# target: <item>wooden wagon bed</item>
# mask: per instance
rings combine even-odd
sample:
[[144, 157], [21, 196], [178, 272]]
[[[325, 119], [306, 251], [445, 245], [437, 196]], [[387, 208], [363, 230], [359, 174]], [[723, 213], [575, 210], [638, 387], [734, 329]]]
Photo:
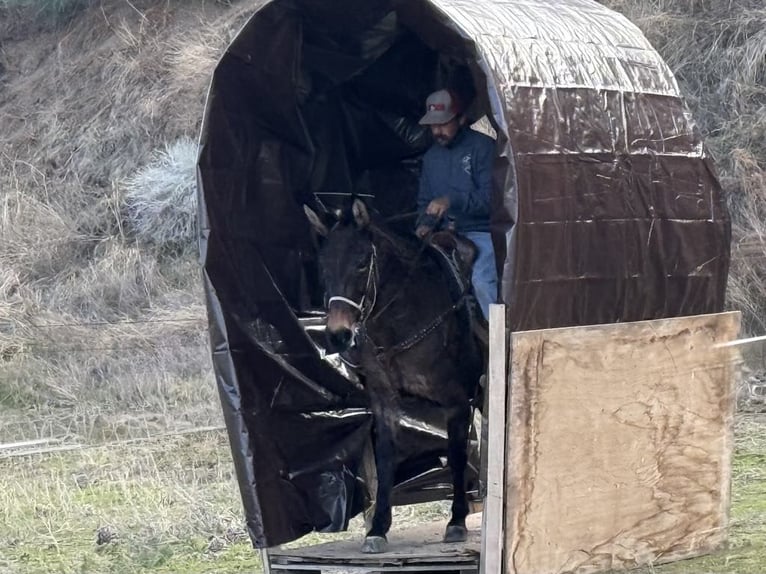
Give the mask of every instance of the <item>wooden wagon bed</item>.
[[367, 572], [431, 572], [467, 574], [478, 572], [481, 543], [481, 514], [475, 514], [468, 517], [467, 524], [469, 531], [468, 539], [465, 543], [447, 544], [441, 542], [446, 523], [442, 521], [392, 531], [389, 535], [389, 544], [387, 552], [377, 555], [360, 553], [361, 539], [329, 542], [305, 548], [287, 549], [275, 548], [267, 550], [272, 574], [342, 572], [362, 573]]

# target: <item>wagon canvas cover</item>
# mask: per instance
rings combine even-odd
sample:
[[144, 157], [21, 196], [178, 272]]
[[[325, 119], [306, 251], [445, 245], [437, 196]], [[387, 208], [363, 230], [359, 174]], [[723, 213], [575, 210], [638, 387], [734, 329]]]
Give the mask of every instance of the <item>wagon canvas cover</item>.
[[[200, 240], [213, 360], [249, 530], [255, 546], [266, 547], [293, 540], [312, 530], [339, 531], [366, 505], [371, 416], [362, 387], [338, 357], [325, 351], [322, 329], [323, 292], [317, 273], [315, 244], [302, 205], [333, 210], [353, 193], [361, 196], [385, 218], [413, 211], [420, 158], [430, 144], [428, 132], [418, 124], [428, 92], [449, 85], [472, 104], [468, 112], [476, 126], [497, 138], [492, 224], [502, 291], [511, 330], [633, 321], [722, 311], [729, 260], [730, 223], [718, 181], [670, 71], [639, 31], [623, 17], [590, 0], [274, 0], [254, 6], [254, 15], [231, 44], [215, 70], [206, 107], [199, 158]], [[407, 403], [394, 499], [396, 504], [445, 498], [450, 480], [444, 465], [446, 434], [438, 412]], [[405, 233], [414, 223], [402, 216], [396, 225]]]

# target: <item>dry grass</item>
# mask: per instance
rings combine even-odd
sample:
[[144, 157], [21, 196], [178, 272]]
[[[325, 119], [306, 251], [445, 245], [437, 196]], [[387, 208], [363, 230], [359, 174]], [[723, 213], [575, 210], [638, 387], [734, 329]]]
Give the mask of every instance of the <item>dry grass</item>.
[[70, 266], [79, 262], [91, 243], [88, 238], [77, 233], [75, 224], [68, 214], [57, 210], [43, 199], [11, 191], [0, 197], [0, 263], [7, 273], [13, 273], [21, 283], [30, 284], [57, 275]]
[[[128, 215], [139, 216], [125, 204], [125, 183], [145, 172], [157, 151], [168, 142], [197, 140], [208, 84], [216, 61], [253, 8], [250, 2], [117, 0], [93, 2], [43, 2], [3, 0], [0, 4], [0, 169], [0, 403], [0, 437], [6, 440], [68, 435], [96, 440], [221, 421], [210, 363], [199, 268], [193, 249], [164, 251], [136, 242]], [[80, 6], [76, 18], [41, 19], [39, 10], [63, 8]], [[187, 231], [193, 223], [188, 209], [178, 215]], [[189, 173], [178, 171], [175, 181], [189, 181]]]
[[76, 13], [94, 0], [0, 0], [0, 14], [6, 18], [23, 16], [27, 18], [33, 18], [46, 23], [55, 25], [67, 20], [76, 14]]
[[[30, 303], [34, 295], [9, 295], [9, 291], [23, 294], [24, 289], [10, 277], [5, 295], [9, 311], [0, 326], [0, 440], [21, 440], [46, 436], [77, 436], [81, 440], [100, 440], [114, 436], [130, 436], [151, 420], [146, 431], [218, 423], [221, 415], [211, 368], [204, 310], [193, 293], [169, 288], [174, 278], [154, 277], [147, 281], [147, 265], [138, 258], [122, 258], [129, 250], [119, 248], [115, 251], [119, 256], [110, 273], [96, 265], [75, 276], [64, 279], [47, 292], [48, 300]], [[148, 299], [156, 305], [135, 315], [131, 313], [132, 306]], [[110, 304], [109, 312], [103, 312], [94, 302]], [[29, 316], [14, 310], [15, 306], [30, 309]], [[103, 265], [111, 259], [101, 256], [96, 263]], [[70, 314], [58, 306], [78, 311]]]
[[739, 179], [739, 194], [734, 202], [734, 241], [732, 247], [732, 268], [728, 293], [730, 302], [734, 308], [743, 310], [746, 318], [748, 330], [758, 334], [766, 333], [766, 173], [751, 152], [739, 149], [732, 151], [734, 172]]
[[[155, 304], [157, 300], [169, 293], [171, 289], [163, 275], [160, 263], [153, 257], [136, 246], [119, 241], [106, 239], [95, 245], [92, 258], [80, 268], [71, 267], [59, 275], [55, 284], [48, 289], [41, 306], [48, 312], [64, 314], [90, 321], [112, 321], [131, 318], [136, 319], [144, 316]], [[199, 316], [203, 316], [202, 310], [198, 308]]]

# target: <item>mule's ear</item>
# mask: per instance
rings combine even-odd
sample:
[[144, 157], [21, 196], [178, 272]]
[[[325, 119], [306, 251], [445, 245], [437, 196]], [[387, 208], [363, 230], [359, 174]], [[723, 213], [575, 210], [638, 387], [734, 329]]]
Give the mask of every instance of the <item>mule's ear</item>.
[[368, 226], [370, 222], [370, 216], [367, 208], [363, 201], [359, 199], [355, 199], [352, 206], [352, 213], [355, 221], [358, 227], [363, 228]]
[[316, 212], [306, 205], [304, 205], [304, 210], [310, 223], [314, 229], [320, 236], [325, 237], [329, 234], [329, 231]]

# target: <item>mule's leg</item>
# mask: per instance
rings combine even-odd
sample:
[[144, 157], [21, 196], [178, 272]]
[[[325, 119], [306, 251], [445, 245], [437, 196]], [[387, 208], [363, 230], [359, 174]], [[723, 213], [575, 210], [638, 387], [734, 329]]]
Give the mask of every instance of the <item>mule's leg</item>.
[[396, 437], [397, 423], [394, 417], [378, 411], [375, 415], [375, 455], [377, 482], [376, 504], [371, 524], [361, 551], [367, 553], [380, 553], [385, 551], [387, 544], [386, 535], [390, 528], [392, 520], [391, 501], [391, 492], [393, 488], [396, 459]]
[[459, 542], [467, 539], [467, 530], [465, 526], [465, 520], [468, 513], [468, 505], [466, 495], [466, 488], [465, 473], [467, 465], [467, 454], [470, 408], [467, 403], [465, 406], [458, 407], [451, 415], [448, 421], [448, 462], [452, 473], [453, 489], [452, 517], [447, 526], [444, 538], [444, 542]]

